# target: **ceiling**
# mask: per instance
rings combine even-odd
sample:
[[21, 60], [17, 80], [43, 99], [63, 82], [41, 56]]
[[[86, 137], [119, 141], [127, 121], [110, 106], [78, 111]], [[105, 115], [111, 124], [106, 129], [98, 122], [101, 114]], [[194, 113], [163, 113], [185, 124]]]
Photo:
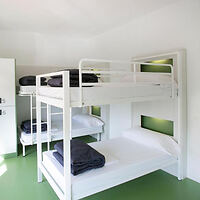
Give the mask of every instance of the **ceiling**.
[[142, 15], [144, 15], [175, 2], [175, 0], [0, 0], [0, 30], [7, 30], [28, 32], [65, 34], [69, 36], [78, 37], [91, 37], [97, 35], [124, 24]]

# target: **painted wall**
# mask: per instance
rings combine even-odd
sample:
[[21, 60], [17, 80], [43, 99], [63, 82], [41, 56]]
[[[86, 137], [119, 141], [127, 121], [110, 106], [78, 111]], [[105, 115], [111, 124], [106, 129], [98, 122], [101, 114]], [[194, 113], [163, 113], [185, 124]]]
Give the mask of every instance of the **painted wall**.
[[[187, 93], [188, 101], [188, 177], [200, 182], [200, 172], [199, 168], [200, 164], [200, 136], [199, 132], [200, 128], [200, 88], [199, 79], [200, 69], [199, 64], [200, 42], [200, 28], [199, 24], [200, 14], [200, 0], [184, 0], [146, 15], [125, 25], [94, 38], [90, 40], [91, 45], [93, 48], [91, 52], [91, 57], [114, 59], [130, 59], [131, 57], [135, 57], [173, 49], [186, 48], [187, 52], [187, 87], [188, 95]], [[119, 107], [119, 109], [115, 109], [114, 113], [110, 115], [113, 116], [123, 108]]]
[[[88, 44], [86, 40], [75, 38], [77, 39], [70, 38], [63, 35], [55, 35], [43, 34], [24, 32], [0, 31], [0, 57], [11, 58], [16, 58], [16, 83], [18, 86], [18, 79], [25, 75], [34, 75], [56, 71], [68, 67], [76, 67], [80, 58], [87, 57], [87, 44]], [[29, 109], [29, 98], [17, 96], [17, 113], [18, 125], [22, 121], [30, 118]]]
[[[45, 70], [50, 66], [72, 66], [76, 65], [79, 59], [83, 57], [117, 59], [129, 59], [134, 56], [138, 56], [163, 51], [167, 51], [171, 49], [187, 48], [187, 77], [188, 83], [187, 87], [188, 91], [188, 176], [191, 178], [200, 182], [200, 152], [199, 148], [200, 144], [200, 136], [199, 132], [200, 128], [200, 92], [199, 76], [200, 72], [199, 63], [200, 41], [200, 28], [199, 24], [200, 14], [200, 0], [182, 0], [171, 5], [148, 14], [144, 15], [136, 20], [132, 21], [125, 25], [93, 38], [89, 41], [80, 39], [75, 39], [60, 35], [52, 35], [33, 33], [12, 32], [6, 31], [0, 31], [0, 57], [13, 57], [17, 59], [17, 77], [23, 74], [30, 73], [34, 70], [36, 66], [45, 66]], [[123, 120], [123, 126], [127, 126], [131, 124], [129, 120], [131, 115], [131, 105], [127, 104], [123, 106], [111, 105], [111, 121], [115, 126], [119, 123], [115, 118], [121, 111]], [[114, 131], [120, 131], [116, 127]]]

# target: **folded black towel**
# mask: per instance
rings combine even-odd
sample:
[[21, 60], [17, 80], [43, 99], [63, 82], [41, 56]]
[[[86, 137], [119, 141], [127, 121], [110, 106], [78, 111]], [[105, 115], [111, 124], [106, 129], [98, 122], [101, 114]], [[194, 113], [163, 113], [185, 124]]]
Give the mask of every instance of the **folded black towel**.
[[[25, 120], [27, 121], [23, 121], [21, 124], [21, 128], [25, 133], [30, 134], [31, 132], [31, 120]], [[47, 124], [45, 123], [43, 124], [41, 124], [41, 131], [44, 132], [42, 131], [47, 131]], [[33, 133], [36, 133], [37, 131], [37, 125], [35, 125], [37, 124], [33, 125]], [[33, 119], [33, 123], [36, 123], [36, 119]]]
[[[49, 79], [47, 83], [49, 86], [54, 87], [62, 87], [62, 78], [51, 78], [53, 79]], [[78, 87], [79, 85], [79, 84], [78, 80], [70, 80], [70, 87]]]
[[[77, 139], [73, 139], [72, 141], [71, 139], [71, 172], [73, 175], [77, 175], [89, 170], [99, 168], [104, 166], [105, 164], [105, 157], [90, 146], [82, 141]], [[58, 151], [53, 153], [54, 156], [63, 167], [63, 142], [59, 142], [55, 144], [54, 147], [54, 148]]]
[[[63, 71], [69, 71], [70, 73], [70, 87], [79, 87], [79, 70], [77, 69], [66, 69]], [[62, 75], [55, 75], [57, 76], [52, 76], [50, 80], [49, 79], [47, 84], [51, 86], [52, 87], [62, 87]], [[85, 83], [93, 83], [98, 82], [98, 78], [95, 74], [91, 74], [87, 73], [88, 74], [82, 74], [82, 82]]]
[[[36, 76], [25, 76], [19, 79], [19, 84], [22, 86], [35, 86], [36, 84]], [[41, 85], [47, 85], [46, 81], [45, 83], [46, 80], [47, 79], [42, 77], [41, 80]]]

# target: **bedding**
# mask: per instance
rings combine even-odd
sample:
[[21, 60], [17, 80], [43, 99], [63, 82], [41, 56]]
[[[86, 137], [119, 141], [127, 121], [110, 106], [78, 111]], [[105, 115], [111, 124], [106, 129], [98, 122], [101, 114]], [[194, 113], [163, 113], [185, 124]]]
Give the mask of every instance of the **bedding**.
[[[62, 87], [62, 78], [51, 78], [53, 79], [49, 79], [47, 83], [49, 86], [54, 87]], [[71, 80], [70, 78], [70, 87], [78, 87], [79, 85], [79, 84], [78, 80]]]
[[142, 128], [138, 126], [124, 131], [123, 134], [126, 137], [140, 144], [142, 144], [149, 147], [154, 148], [169, 154], [175, 157], [178, 157], [180, 153], [180, 148], [178, 144], [174, 139], [173, 137], [159, 133], [157, 132]]
[[[31, 120], [25, 120], [27, 121], [23, 121], [21, 124], [21, 128], [26, 134], [30, 134], [31, 132]], [[47, 124], [46, 123], [42, 123], [41, 126], [41, 130], [42, 132], [47, 131]], [[33, 133], [36, 133], [37, 131], [37, 125], [35, 124], [33, 126]], [[32, 123], [37, 123], [36, 122], [36, 118], [35, 120], [34, 118]]]
[[[19, 84], [22, 86], [33, 86], [34, 85], [35, 87], [36, 83], [36, 76], [23, 76], [25, 77], [21, 77], [19, 80]], [[42, 77], [41, 80], [41, 85], [47, 85], [46, 80], [46, 78]]]
[[32, 95], [36, 93], [36, 86], [20, 86], [19, 94], [24, 95]]
[[88, 127], [92, 127], [95, 126], [93, 127], [99, 126], [103, 126], [104, 124], [104, 122], [100, 119], [94, 116], [93, 116], [86, 114], [77, 114], [73, 116], [72, 119], [81, 123]]
[[[80, 122], [73, 120], [72, 121], [72, 127], [71, 132], [72, 138], [88, 135], [96, 134], [104, 132], [103, 131], [103, 127], [101, 126], [95, 126], [91, 127], [87, 126]], [[52, 121], [51, 134], [51, 140], [61, 140], [63, 139], [62, 122], [60, 121]], [[21, 134], [20, 138], [23, 142], [28, 144], [32, 142], [32, 139], [35, 144], [37, 141], [37, 133], [33, 133], [33, 135], [25, 133], [26, 132], [22, 131]], [[48, 137], [47, 135], [47, 131], [43, 131], [45, 132], [41, 132], [41, 135], [42, 141], [47, 141]]]
[[[77, 175], [92, 169], [100, 168], [104, 166], [105, 164], [105, 156], [100, 153], [87, 144], [82, 141], [77, 139], [73, 139], [72, 141], [71, 139], [71, 172], [73, 175]], [[58, 160], [58, 161], [63, 167], [63, 142], [59, 142], [54, 145], [55, 150], [57, 150], [57, 152], [53, 152], [54, 157]]]
[[[70, 87], [79, 87], [79, 70], [77, 69], [65, 69], [65, 71], [69, 71], [70, 75]], [[56, 76], [52, 76], [51, 79], [48, 80], [47, 84], [52, 87], [62, 87], [62, 75], [58, 75]], [[98, 82], [98, 77], [94, 74], [90, 74], [86, 73], [88, 74], [82, 74], [82, 82], [85, 83], [93, 83]]]
[[[99, 142], [89, 143], [90, 146], [105, 156], [106, 163], [104, 167], [97, 169], [91, 170], [76, 176], [71, 175], [72, 191], [73, 199], [81, 199], [85, 197], [93, 189], [99, 189], [97, 188], [106, 189], [112, 187], [131, 180], [144, 175], [163, 168], [167, 166], [173, 165], [177, 163], [177, 159], [162, 151], [142, 145], [133, 141], [126, 137], [119, 137]], [[43, 159], [42, 163], [45, 168], [50, 174], [59, 187], [64, 191], [65, 187], [64, 170], [63, 166], [61, 165], [53, 155], [54, 150], [50, 151], [43, 152]]]

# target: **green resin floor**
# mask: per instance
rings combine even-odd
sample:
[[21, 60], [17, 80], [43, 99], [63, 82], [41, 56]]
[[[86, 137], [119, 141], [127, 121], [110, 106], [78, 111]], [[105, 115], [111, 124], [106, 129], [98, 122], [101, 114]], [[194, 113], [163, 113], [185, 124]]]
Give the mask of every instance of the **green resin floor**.
[[[107, 190], [83, 199], [86, 200], [153, 200], [200, 200], [200, 184], [199, 184], [188, 179], [182, 181], [178, 181], [175, 177], [168, 174], [162, 171], [158, 171], [142, 177], [121, 185]], [[41, 183], [37, 183], [36, 156], [36, 146], [27, 147], [27, 156], [23, 158], [21, 152], [19, 152], [19, 156], [15, 158], [4, 159], [0, 157], [0, 200], [56, 200], [58, 199], [54, 192], [46, 180]]]

